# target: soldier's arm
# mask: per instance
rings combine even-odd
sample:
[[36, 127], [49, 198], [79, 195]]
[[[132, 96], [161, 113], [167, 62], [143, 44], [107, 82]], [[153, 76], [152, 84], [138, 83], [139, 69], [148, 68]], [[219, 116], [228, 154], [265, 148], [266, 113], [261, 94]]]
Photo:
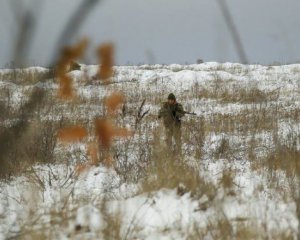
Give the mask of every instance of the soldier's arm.
[[183, 117], [185, 114], [185, 112], [182, 105], [180, 104], [177, 105], [176, 113], [176, 117], [179, 118]]
[[158, 118], [160, 118], [166, 116], [168, 112], [168, 110], [165, 103], [164, 103], [159, 111]]

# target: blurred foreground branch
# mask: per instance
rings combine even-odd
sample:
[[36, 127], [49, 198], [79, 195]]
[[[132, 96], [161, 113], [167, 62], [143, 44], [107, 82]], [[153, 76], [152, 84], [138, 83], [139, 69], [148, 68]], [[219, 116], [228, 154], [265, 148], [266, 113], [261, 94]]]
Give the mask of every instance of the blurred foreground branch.
[[41, 4], [44, 2], [39, 0], [32, 2], [28, 10], [26, 11], [21, 1], [12, 0], [9, 2], [12, 10], [13, 16], [17, 24], [17, 33], [14, 51], [14, 64], [18, 67], [24, 67], [26, 64], [27, 57], [30, 50], [30, 45], [34, 36], [34, 33], [37, 22], [37, 17], [40, 12]]
[[35, 89], [31, 95], [28, 102], [22, 106], [21, 112], [18, 118], [17, 122], [10, 127], [3, 130], [0, 135], [0, 178], [10, 175], [10, 167], [16, 159], [9, 159], [8, 156], [10, 152], [14, 148], [11, 146], [18, 144], [20, 139], [22, 135], [26, 130], [29, 126], [30, 122], [29, 119], [31, 115], [32, 115], [34, 111], [44, 98], [45, 94], [44, 90], [39, 89]]
[[84, 0], [80, 5], [78, 8], [71, 17], [66, 26], [62, 32], [56, 44], [55, 51], [53, 56], [51, 59], [50, 65], [53, 65], [56, 61], [60, 52], [62, 47], [68, 43], [75, 35], [78, 30], [81, 26], [84, 21], [87, 17], [90, 12], [93, 8], [99, 1], [100, 0]]
[[248, 58], [247, 58], [245, 50], [241, 40], [241, 38], [234, 21], [230, 12], [227, 3], [226, 5], [226, 0], [217, 0], [217, 2], [219, 5], [220, 9], [222, 13], [226, 23], [232, 36], [234, 42], [235, 48], [236, 46], [237, 53], [240, 59], [241, 63], [246, 64], [248, 63]]

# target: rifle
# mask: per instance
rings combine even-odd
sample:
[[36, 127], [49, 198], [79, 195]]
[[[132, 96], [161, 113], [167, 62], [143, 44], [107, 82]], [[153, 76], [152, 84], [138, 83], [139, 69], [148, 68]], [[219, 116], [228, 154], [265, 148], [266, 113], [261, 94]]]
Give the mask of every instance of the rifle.
[[184, 114], [193, 115], [198, 115], [196, 113], [192, 112], [190, 112], [184, 111]]

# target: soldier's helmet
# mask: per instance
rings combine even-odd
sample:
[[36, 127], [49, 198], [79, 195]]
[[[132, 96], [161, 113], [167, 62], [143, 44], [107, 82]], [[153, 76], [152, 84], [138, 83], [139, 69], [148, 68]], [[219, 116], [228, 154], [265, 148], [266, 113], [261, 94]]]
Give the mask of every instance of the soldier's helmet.
[[168, 100], [176, 100], [176, 98], [174, 94], [172, 93], [171, 92], [168, 96]]

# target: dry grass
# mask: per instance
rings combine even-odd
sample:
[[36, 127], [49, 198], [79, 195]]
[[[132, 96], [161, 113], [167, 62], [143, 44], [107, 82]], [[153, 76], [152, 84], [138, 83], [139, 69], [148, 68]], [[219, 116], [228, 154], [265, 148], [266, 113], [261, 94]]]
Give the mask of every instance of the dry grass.
[[279, 96], [279, 90], [267, 92], [260, 90], [256, 85], [250, 86], [245, 86], [241, 84], [240, 85], [236, 84], [234, 80], [230, 81], [231, 80], [222, 80], [217, 77], [211, 85], [210, 87], [200, 87], [198, 83], [195, 84], [193, 88], [193, 93], [194, 97], [201, 99], [215, 99], [219, 102], [224, 104], [233, 103], [247, 104], [256, 103], [261, 103], [273, 101], [277, 100]]
[[193, 117], [185, 121], [184, 126], [184, 131], [182, 131], [182, 140], [187, 146], [184, 150], [183, 154], [185, 155], [183, 156], [193, 156], [193, 154], [196, 159], [201, 159], [203, 155], [203, 148], [208, 129], [207, 129], [205, 120], [201, 116], [200, 118], [196, 117]]
[[[7, 142], [6, 146], [8, 150], [3, 158], [2, 166], [7, 166], [3, 169], [3, 173], [2, 177], [9, 176], [14, 176], [19, 174], [25, 171], [29, 167], [36, 163], [55, 163], [56, 133], [58, 127], [51, 123], [47, 123], [46, 125], [42, 124], [35, 122], [37, 123], [31, 123], [26, 130], [22, 131], [22, 132], [18, 137], [18, 141]], [[7, 140], [13, 136], [7, 135]]]
[[[237, 104], [244, 106], [238, 112], [222, 114], [217, 111], [200, 117], [186, 117], [182, 127], [183, 152], [182, 156], [170, 151], [163, 141], [163, 129], [156, 120], [155, 111], [143, 118], [136, 124], [139, 108], [143, 100], [146, 99], [146, 105], [143, 111], [148, 109], [147, 104], [158, 106], [164, 93], [158, 86], [155, 93], [140, 88], [138, 83], [111, 84], [104, 87], [113, 93], [105, 99], [95, 96], [88, 98], [77, 98], [74, 102], [60, 103], [55, 99], [56, 95], [50, 95], [46, 102], [33, 107], [41, 114], [58, 115], [62, 112], [63, 120], [59, 122], [52, 120], [43, 123], [35, 114], [23, 112], [30, 120], [30, 124], [23, 129], [21, 136], [9, 146], [10, 151], [7, 158], [16, 160], [9, 162], [9, 174], [18, 174], [35, 163], [53, 163], [57, 160], [55, 155], [56, 139], [56, 131], [59, 127], [64, 129], [69, 126], [80, 126], [84, 133], [84, 137], [91, 133], [96, 133], [83, 143], [93, 142], [97, 136], [100, 143], [108, 148], [110, 165], [116, 170], [123, 183], [141, 183], [138, 193], [146, 193], [158, 191], [163, 188], [176, 189], [179, 197], [189, 192], [195, 200], [205, 195], [209, 198], [208, 203], [199, 207], [203, 211], [213, 205], [219, 188], [224, 189], [229, 196], [234, 197], [238, 187], [235, 182], [237, 171], [227, 167], [221, 171], [217, 184], [213, 184], [201, 176], [201, 168], [209, 155], [209, 161], [217, 161], [223, 159], [231, 163], [240, 158], [249, 160], [253, 171], [265, 171], [269, 178], [269, 186], [275, 189], [287, 199], [291, 196], [297, 204], [297, 215], [300, 220], [300, 205], [298, 189], [299, 183], [299, 135], [295, 133], [294, 137], [285, 142], [278, 136], [280, 128], [279, 123], [288, 120], [295, 122], [299, 121], [299, 110], [295, 109], [289, 110], [277, 102], [279, 92], [264, 92], [256, 87], [226, 85], [226, 81], [217, 80], [211, 88], [203, 88], [197, 85], [192, 91], [193, 98], [204, 104], [211, 104], [208, 102], [215, 99], [218, 105]], [[215, 239], [261, 239], [266, 237], [260, 227], [256, 228], [247, 221], [241, 220], [234, 223], [221, 214], [211, 221], [206, 229], [199, 229], [195, 226], [188, 239], [199, 239], [209, 236]], [[101, 212], [109, 224], [102, 233], [108, 239], [120, 239], [122, 222], [120, 222], [121, 217], [109, 214], [99, 205]], [[290, 192], [289, 196], [279, 190], [280, 172], [289, 177]], [[87, 117], [93, 110], [92, 106], [96, 106], [101, 110], [98, 115], [109, 116], [110, 119], [96, 119], [97, 125]], [[211, 136], [222, 136], [218, 141], [214, 150], [208, 153], [205, 147]], [[135, 135], [129, 136], [120, 130], [128, 123], [136, 128]], [[267, 146], [259, 136], [266, 134], [272, 136], [272, 143]], [[271, 238], [278, 239], [290, 239], [290, 233], [277, 233]], [[113, 141], [113, 135], [127, 135], [123, 140]], [[2, 103], [3, 112], [11, 110], [7, 102]], [[99, 159], [97, 146], [96, 153], [89, 155], [96, 155], [96, 164], [104, 164]], [[75, 216], [60, 216], [52, 218], [61, 218], [67, 221]], [[43, 237], [41, 232], [32, 232], [31, 236]], [[189, 93], [182, 93], [182, 99], [190, 99]], [[190, 157], [196, 160], [194, 165], [187, 161]], [[88, 163], [89, 156], [84, 151], [81, 155], [85, 155]], [[140, 231], [133, 226], [131, 232]], [[152, 84], [159, 86], [159, 79]], [[121, 95], [118, 91], [124, 92], [126, 96]]]
[[45, 69], [44, 71], [40, 71], [33, 69], [28, 68], [30, 69], [10, 69], [4, 72], [0, 72], [0, 79], [1, 81], [12, 82], [16, 84], [24, 85], [24, 86], [28, 85], [37, 84], [36, 83], [45, 81], [54, 78], [54, 70], [50, 69]]
[[141, 192], [153, 192], [165, 188], [173, 189], [177, 189], [177, 192], [180, 196], [188, 192], [190, 192], [192, 196], [196, 198], [200, 198], [201, 196], [206, 195], [212, 200], [215, 196], [216, 190], [214, 185], [206, 181], [200, 175], [199, 169], [190, 167], [183, 160], [177, 153], [165, 147], [161, 140], [160, 133], [155, 133], [152, 153], [151, 158], [151, 164], [147, 168], [146, 175], [144, 179], [142, 179], [142, 185]]

